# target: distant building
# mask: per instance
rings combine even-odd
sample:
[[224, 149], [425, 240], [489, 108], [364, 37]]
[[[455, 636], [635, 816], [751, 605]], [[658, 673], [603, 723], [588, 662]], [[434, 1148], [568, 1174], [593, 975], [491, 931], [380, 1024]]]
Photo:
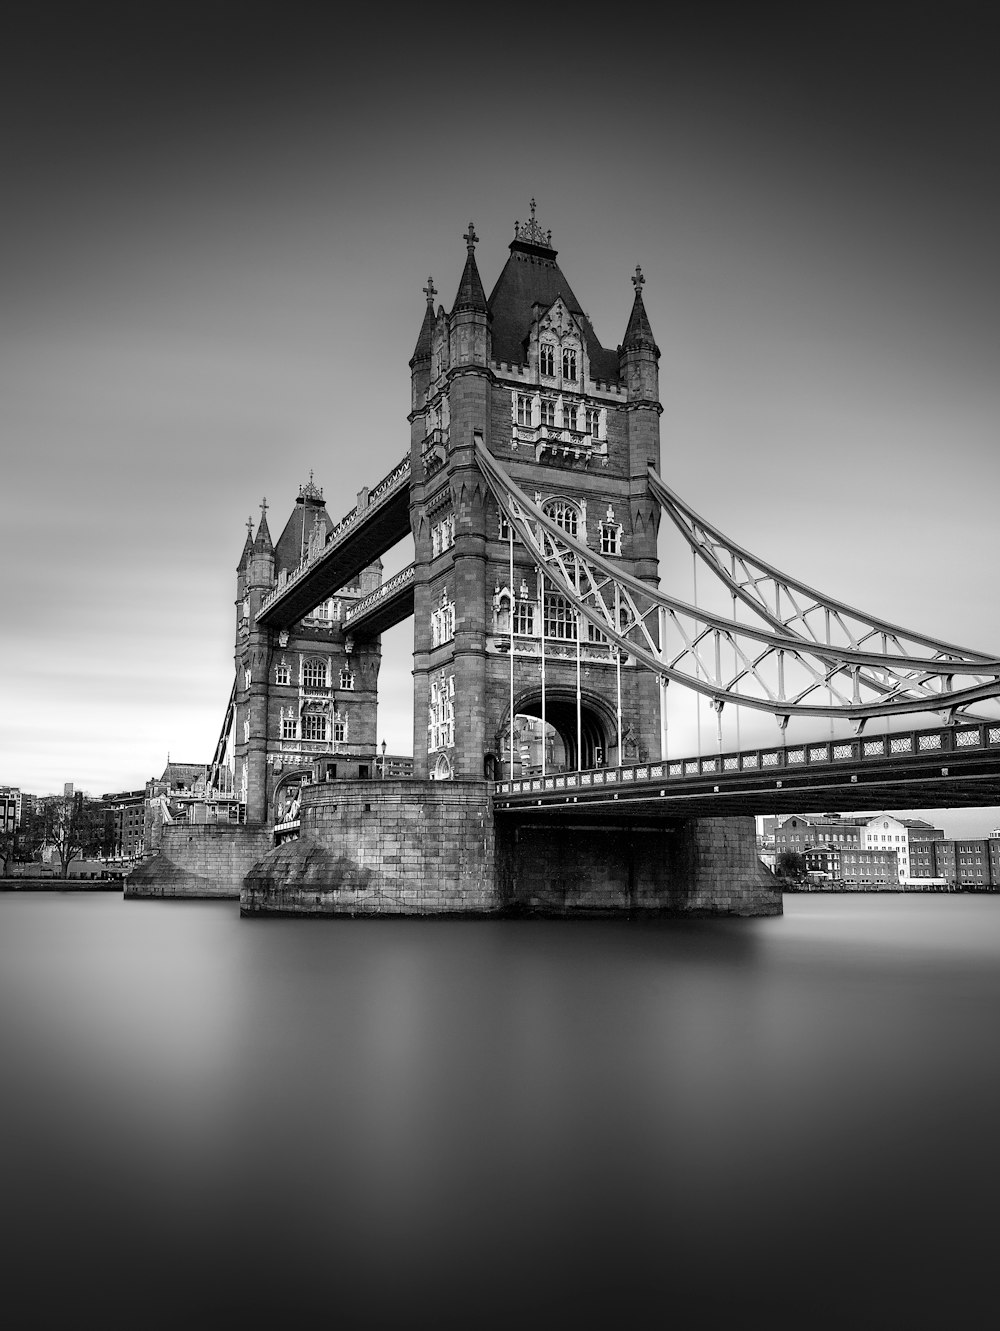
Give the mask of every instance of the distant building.
[[841, 854], [841, 879], [846, 887], [876, 887], [896, 889], [900, 887], [898, 876], [898, 857], [895, 849], [857, 849]]
[[805, 853], [805, 867], [807, 875], [813, 875], [829, 881], [835, 881], [841, 879], [841, 865], [842, 853], [839, 847], [826, 843], [811, 846]]
[[777, 825], [774, 835], [774, 849], [777, 857], [784, 852], [803, 854], [811, 847], [827, 843], [839, 849], [861, 846], [864, 820], [842, 818], [836, 815], [825, 815], [813, 816], [793, 815], [786, 818]]
[[109, 858], [128, 861], [140, 858], [144, 850], [147, 800], [146, 787], [138, 790], [120, 792], [102, 795], [101, 799], [107, 808], [111, 823], [110, 836], [111, 846]]
[[21, 798], [20, 791], [13, 787], [0, 787], [0, 834], [11, 834], [15, 832], [20, 823], [21, 805]]
[[[22, 816], [22, 793], [18, 787], [8, 786], [0, 786], [0, 830], [11, 831], [20, 825]], [[10, 824], [10, 814], [13, 808], [13, 825]]]
[[209, 769], [207, 764], [176, 763], [169, 760], [160, 777], [147, 783], [144, 794], [152, 815], [146, 819], [146, 843], [148, 848], [153, 823], [184, 823], [195, 825], [210, 823], [227, 823], [236, 824], [245, 822], [245, 805], [236, 792], [225, 793], [209, 786]]

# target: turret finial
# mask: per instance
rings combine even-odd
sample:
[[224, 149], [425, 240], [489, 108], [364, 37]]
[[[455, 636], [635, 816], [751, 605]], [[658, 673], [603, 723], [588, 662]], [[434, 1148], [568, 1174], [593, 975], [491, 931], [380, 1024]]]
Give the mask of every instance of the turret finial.
[[[430, 275], [427, 282], [427, 286], [422, 289], [426, 297], [428, 306], [433, 307], [433, 300], [435, 295], [438, 294], [436, 289], [433, 284], [433, 279]], [[470, 228], [471, 231], [471, 223]]]
[[472, 253], [475, 245], [480, 238], [475, 234], [474, 225], [470, 220], [468, 232], [462, 236], [466, 240], [469, 253]]
[[522, 225], [519, 221], [515, 220], [515, 240], [551, 248], [552, 234], [551, 230], [543, 231], [535, 216], [536, 208], [536, 201], [533, 197], [530, 201], [530, 220]]
[[636, 294], [641, 296], [641, 287], [645, 282], [646, 280], [642, 274], [641, 267], [637, 264], [634, 275], [631, 280], [635, 288]]
[[304, 500], [308, 499], [323, 503], [323, 491], [322, 487], [317, 487], [314, 482], [314, 471], [310, 469], [308, 484], [299, 486], [298, 496], [299, 500]]
[[266, 500], [266, 497], [263, 497], [260, 506], [262, 516], [262, 520], [266, 519], [266, 512], [269, 506]]
[[248, 533], [248, 537], [252, 540], [253, 536], [253, 521], [252, 517], [248, 517], [247, 523], [246, 525]]

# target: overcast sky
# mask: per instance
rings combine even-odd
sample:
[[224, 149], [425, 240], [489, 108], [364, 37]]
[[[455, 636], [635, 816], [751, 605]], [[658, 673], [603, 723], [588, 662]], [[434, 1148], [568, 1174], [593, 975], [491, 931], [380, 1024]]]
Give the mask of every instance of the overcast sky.
[[[312, 468], [335, 520], [408, 449], [409, 369], [429, 273], [450, 308], [466, 254], [462, 234], [474, 220], [482, 281], [490, 290], [532, 195], [570, 281], [606, 347], [622, 340], [637, 262], [661, 355], [663, 477], [700, 512], [769, 560], [833, 595], [940, 638], [1000, 654], [995, 505], [999, 491], [1000, 114], [989, 4], [667, 5], [650, 27], [645, 6], [595, 20], [552, 10], [550, 29], [514, 13], [433, 6], [407, 17], [372, 7], [345, 21], [338, 6], [202, 4], [8, 6], [0, 48], [4, 204], [0, 212], [0, 559], [3, 570], [0, 779], [43, 793], [71, 780], [95, 793], [140, 785], [166, 762], [210, 759], [232, 682], [234, 568], [263, 494], [275, 536]], [[386, 634], [379, 730], [393, 752], [411, 749], [409, 628]], [[989, 830], [994, 815], [948, 814], [948, 827]], [[685, 596], [688, 584], [664, 567], [665, 586]]]

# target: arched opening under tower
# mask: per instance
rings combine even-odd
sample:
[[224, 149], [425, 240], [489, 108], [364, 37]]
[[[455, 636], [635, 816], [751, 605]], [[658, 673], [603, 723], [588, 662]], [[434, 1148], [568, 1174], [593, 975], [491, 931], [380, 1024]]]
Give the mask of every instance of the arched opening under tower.
[[[576, 693], [560, 690], [546, 690], [544, 716], [540, 691], [515, 698], [514, 769], [523, 776], [540, 773], [543, 767], [546, 772], [571, 771], [602, 766], [609, 762], [609, 752], [616, 743], [613, 722], [603, 706], [593, 698], [582, 697], [578, 709]], [[501, 736], [502, 774], [506, 777], [510, 771], [510, 746], [509, 723], [505, 721]]]

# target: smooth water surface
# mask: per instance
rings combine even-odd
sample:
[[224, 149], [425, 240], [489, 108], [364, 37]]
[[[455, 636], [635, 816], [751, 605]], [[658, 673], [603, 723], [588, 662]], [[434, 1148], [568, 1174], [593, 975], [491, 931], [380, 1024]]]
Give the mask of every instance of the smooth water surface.
[[739, 921], [240, 920], [236, 903], [125, 901], [113, 893], [0, 893], [0, 1019], [4, 1323], [11, 1326], [264, 1326], [723, 1326], [976, 1327], [993, 1284], [999, 1193], [1000, 897], [786, 896], [783, 918]]

